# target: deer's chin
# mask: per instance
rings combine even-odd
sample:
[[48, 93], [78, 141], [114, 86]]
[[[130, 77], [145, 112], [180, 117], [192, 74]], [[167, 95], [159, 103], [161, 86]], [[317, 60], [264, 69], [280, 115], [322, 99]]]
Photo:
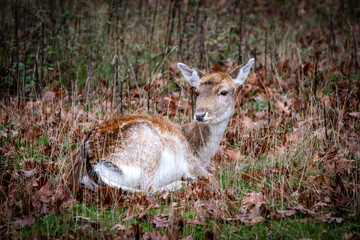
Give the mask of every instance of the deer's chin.
[[211, 120], [208, 119], [205, 119], [201, 120], [195, 119], [195, 121], [202, 123], [207, 123]]
[[217, 120], [217, 118], [214, 118], [208, 117], [204, 119], [200, 122], [207, 123], [211, 124], [216, 122]]

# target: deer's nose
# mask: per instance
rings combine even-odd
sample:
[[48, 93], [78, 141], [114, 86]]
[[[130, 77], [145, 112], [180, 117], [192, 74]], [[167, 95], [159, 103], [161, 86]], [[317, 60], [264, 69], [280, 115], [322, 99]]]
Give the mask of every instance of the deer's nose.
[[206, 114], [206, 112], [202, 113], [195, 113], [195, 118], [196, 120], [202, 122], [200, 121], [204, 121], [204, 118]]

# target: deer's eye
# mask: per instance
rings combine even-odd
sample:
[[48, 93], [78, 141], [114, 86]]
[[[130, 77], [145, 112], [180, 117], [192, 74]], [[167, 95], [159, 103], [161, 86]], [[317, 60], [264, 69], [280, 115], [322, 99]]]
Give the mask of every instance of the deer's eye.
[[222, 91], [219, 93], [223, 96], [226, 96], [228, 93], [228, 91], [224, 91], [226, 90]]

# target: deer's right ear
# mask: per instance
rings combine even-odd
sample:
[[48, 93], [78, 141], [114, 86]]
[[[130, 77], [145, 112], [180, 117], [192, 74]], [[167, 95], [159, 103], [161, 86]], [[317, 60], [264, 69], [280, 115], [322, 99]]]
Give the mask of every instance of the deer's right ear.
[[178, 67], [185, 78], [189, 83], [192, 86], [196, 88], [202, 75], [200, 72], [195, 69], [192, 68], [182, 63], [178, 63]]

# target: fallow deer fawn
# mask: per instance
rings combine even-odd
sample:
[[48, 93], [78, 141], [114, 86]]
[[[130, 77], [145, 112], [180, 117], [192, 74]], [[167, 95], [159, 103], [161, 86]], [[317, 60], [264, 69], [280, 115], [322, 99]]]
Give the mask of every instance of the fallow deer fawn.
[[147, 116], [128, 116], [106, 121], [94, 127], [85, 138], [76, 155], [72, 171], [73, 176], [88, 187], [92, 189], [98, 185], [94, 182], [100, 181], [112, 187], [120, 188], [127, 191], [139, 191], [152, 192], [166, 190], [173, 190], [181, 188], [183, 180], [194, 179], [198, 177], [210, 175], [206, 169], [211, 159], [216, 152], [235, 106], [235, 96], [237, 87], [244, 83], [255, 60], [251, 59], [246, 65], [237, 67], [230, 73], [220, 72], [208, 73], [203, 76], [200, 72], [181, 63], [177, 65], [191, 86], [195, 87], [198, 95], [194, 117], [194, 121], [181, 126], [159, 117]]

